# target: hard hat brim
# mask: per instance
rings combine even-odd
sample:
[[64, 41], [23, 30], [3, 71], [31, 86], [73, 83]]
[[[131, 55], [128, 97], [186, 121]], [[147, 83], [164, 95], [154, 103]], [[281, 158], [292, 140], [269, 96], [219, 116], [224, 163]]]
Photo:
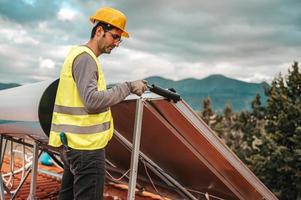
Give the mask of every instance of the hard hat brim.
[[[120, 29], [121, 28], [115, 27], [112, 23], [111, 25], [118, 29], [123, 31], [121, 36], [127, 38], [129, 38], [129, 33], [124, 30]], [[97, 23], [97, 19], [96, 21], [93, 17], [90, 17], [90, 20], [92, 24], [96, 24]], [[108, 22], [103, 22], [106, 23]]]
[[129, 38], [129, 34], [125, 31], [123, 30], [122, 36], [126, 38]]

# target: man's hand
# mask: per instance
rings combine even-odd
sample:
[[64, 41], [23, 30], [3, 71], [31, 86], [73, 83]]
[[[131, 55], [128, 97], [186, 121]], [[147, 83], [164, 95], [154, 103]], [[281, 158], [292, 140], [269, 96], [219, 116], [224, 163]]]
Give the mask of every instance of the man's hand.
[[147, 89], [147, 81], [145, 80], [139, 80], [131, 82], [130, 83], [130, 89], [131, 93], [133, 93], [139, 96], [141, 96]]

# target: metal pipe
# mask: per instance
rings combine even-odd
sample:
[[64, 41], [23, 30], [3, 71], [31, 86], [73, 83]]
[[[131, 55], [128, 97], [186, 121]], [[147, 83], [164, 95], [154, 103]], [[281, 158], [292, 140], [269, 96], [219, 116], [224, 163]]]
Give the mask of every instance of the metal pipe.
[[[4, 188], [4, 184], [3, 182], [1, 170], [2, 166], [2, 161], [0, 164], [0, 198], [1, 200], [5, 200]], [[1, 134], [0, 138], [1, 136], [0, 143], [0, 160], [2, 160], [2, 149], [3, 137]]]
[[35, 142], [34, 145], [32, 163], [32, 168], [31, 172], [32, 172], [31, 180], [30, 193], [27, 199], [28, 200], [36, 200], [36, 185], [38, 169], [38, 164], [39, 152], [39, 148], [37, 142]]
[[151, 85], [147, 85], [147, 86], [151, 92], [155, 93], [156, 94], [160, 95], [170, 100], [172, 100], [176, 103], [177, 102], [182, 99], [181, 98], [180, 95], [176, 93], [177, 92], [173, 89], [164, 89], [160, 87], [153, 84]]
[[[164, 170], [159, 167], [159, 165], [154, 162], [147, 156], [144, 153], [140, 152], [140, 156], [150, 165], [152, 166], [151, 170], [161, 178], [162, 178], [163, 181], [169, 185], [172, 183], [175, 187], [179, 189], [179, 190], [176, 191], [188, 198], [193, 200], [197, 200], [189, 191], [173, 178], [164, 172]], [[132, 150], [133, 148], [133, 144], [130, 142], [123, 136], [118, 131], [114, 130], [114, 134], [121, 143], [125, 145], [130, 149]]]
[[138, 98], [136, 102], [136, 113], [133, 137], [133, 148], [131, 158], [131, 163], [130, 178], [128, 194], [128, 198], [126, 199], [132, 200], [136, 199], [135, 198], [136, 178], [137, 180], [138, 166], [139, 156], [140, 142], [141, 132], [143, 113], [143, 103], [141, 98]]
[[32, 168], [28, 168], [26, 174], [25, 175], [20, 182], [19, 185], [15, 191], [15, 192], [12, 197], [11, 200], [14, 200], [18, 194], [22, 187], [29, 175], [32, 170]]

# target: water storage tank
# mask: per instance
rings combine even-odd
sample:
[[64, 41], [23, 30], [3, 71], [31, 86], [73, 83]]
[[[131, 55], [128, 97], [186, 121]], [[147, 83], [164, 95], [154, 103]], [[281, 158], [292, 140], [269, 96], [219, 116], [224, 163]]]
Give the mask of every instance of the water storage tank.
[[47, 144], [50, 129], [52, 114], [56, 92], [59, 79], [56, 80], [50, 80], [32, 84], [21, 86], [0, 91], [0, 134], [15, 136], [19, 138], [24, 138], [28, 137], [39, 141]]

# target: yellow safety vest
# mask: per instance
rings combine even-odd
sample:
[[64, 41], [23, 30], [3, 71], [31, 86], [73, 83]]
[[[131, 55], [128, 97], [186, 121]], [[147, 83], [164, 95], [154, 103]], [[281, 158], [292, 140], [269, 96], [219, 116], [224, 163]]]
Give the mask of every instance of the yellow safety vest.
[[97, 85], [98, 91], [106, 91], [106, 84], [99, 61], [92, 51], [88, 47], [82, 46], [78, 46], [71, 49], [65, 60], [61, 71], [59, 83], [54, 106], [51, 128], [49, 139], [49, 145], [56, 147], [63, 145], [60, 139], [60, 133], [64, 132], [67, 137], [68, 146], [74, 149], [85, 150], [92, 150], [104, 148], [112, 137], [114, 128], [113, 125], [113, 120], [110, 108], [109, 108], [98, 114], [88, 114], [85, 109], [81, 99], [75, 82], [72, 75], [72, 65], [75, 58], [79, 55], [84, 52], [88, 53], [96, 62], [98, 70], [98, 80]]

